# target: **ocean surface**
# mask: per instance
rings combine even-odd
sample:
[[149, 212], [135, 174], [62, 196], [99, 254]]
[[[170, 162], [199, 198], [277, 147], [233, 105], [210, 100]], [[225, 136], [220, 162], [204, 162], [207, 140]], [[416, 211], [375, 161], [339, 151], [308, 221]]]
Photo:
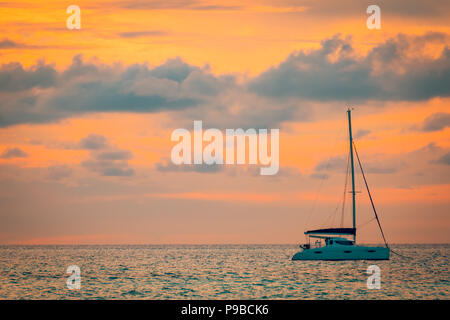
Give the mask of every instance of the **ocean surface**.
[[[99, 245], [95, 246], [0, 246], [0, 299], [7, 299], [446, 299], [450, 298], [450, 278], [449, 261], [450, 245], [393, 245], [392, 249], [412, 259], [405, 259], [392, 253], [390, 261], [291, 261], [292, 256], [297, 250], [297, 245], [132, 245], [109, 246]], [[81, 271], [81, 290], [68, 290], [66, 283], [69, 276], [66, 272], [69, 265], [78, 265]], [[381, 289], [368, 289], [366, 282], [370, 275], [366, 273], [368, 266], [375, 264], [381, 268]]]

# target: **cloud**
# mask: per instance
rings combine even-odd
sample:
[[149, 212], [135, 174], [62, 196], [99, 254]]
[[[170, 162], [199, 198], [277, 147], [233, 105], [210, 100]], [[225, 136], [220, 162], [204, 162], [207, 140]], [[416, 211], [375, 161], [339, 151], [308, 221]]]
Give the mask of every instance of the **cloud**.
[[450, 165], [450, 152], [449, 152], [445, 154], [436, 161], [438, 163], [444, 164], [446, 165]]
[[46, 46], [30, 45], [22, 43], [20, 43], [6, 38], [0, 41], [0, 50], [5, 49], [41, 49], [50, 48], [50, 46]]
[[[179, 125], [200, 118], [209, 126], [220, 128], [274, 128], [286, 121], [308, 120], [316, 103], [346, 103], [366, 101], [424, 100], [436, 97], [446, 97], [450, 95], [450, 49], [446, 45], [450, 37], [441, 33], [428, 33], [421, 36], [399, 35], [373, 47], [367, 54], [360, 56], [353, 50], [351, 38], [337, 35], [323, 41], [320, 48], [306, 52], [295, 52], [279, 65], [253, 78], [243, 78], [236, 75], [226, 75], [218, 76], [211, 73], [208, 66], [200, 67], [188, 64], [180, 58], [170, 59], [161, 65], [150, 67], [146, 64], [136, 64], [125, 67], [119, 64], [106, 65], [96, 60], [87, 62], [80, 56], [74, 56], [71, 66], [60, 72], [53, 66], [39, 61], [35, 66], [25, 69], [18, 62], [0, 66], [0, 94], [3, 102], [0, 108], [0, 126], [4, 127], [24, 123], [46, 123], [86, 113], [103, 112], [127, 112], [142, 113], [171, 112], [171, 119]], [[430, 45], [443, 48], [437, 57], [427, 56], [425, 48]]]
[[360, 129], [354, 134], [354, 138], [358, 139], [366, 136], [372, 132], [370, 130]]
[[[319, 17], [342, 20], [349, 19], [355, 16], [359, 18], [364, 17], [367, 7], [374, 3], [368, 0], [362, 1], [344, 0], [337, 2], [333, 0], [324, 0], [320, 1], [308, 0], [284, 0], [272, 5], [276, 6], [291, 8], [306, 8], [306, 10], [299, 11], [296, 15], [304, 15], [309, 17], [313, 16], [316, 20]], [[427, 19], [431, 18], [434, 20], [441, 19], [445, 20], [450, 13], [450, 6], [447, 0], [436, 0], [431, 7], [428, 1], [424, 0], [398, 0], [394, 1], [378, 1], [377, 3], [380, 7], [382, 12], [382, 16], [391, 18], [399, 17], [403, 19], [413, 19], [416, 21], [421, 18]]]
[[126, 38], [136, 38], [150, 36], [163, 36], [168, 34], [168, 32], [158, 30], [154, 30], [152, 31], [138, 31], [128, 32], [124, 32], [117, 34], [121, 37]]
[[230, 11], [241, 10], [244, 8], [241, 6], [236, 6], [216, 5], [195, 5], [188, 8], [191, 10], [198, 10], [207, 11], [211, 10]]
[[48, 172], [47, 177], [52, 180], [60, 180], [69, 177], [72, 173], [73, 170], [68, 166], [64, 165], [54, 165], [56, 166], [51, 166], [47, 168]]
[[155, 77], [159, 79], [168, 79], [180, 83], [188, 77], [193, 71], [197, 70], [201, 70], [200, 68], [193, 66], [189, 65], [179, 58], [174, 59], [170, 59], [166, 61], [163, 65], [156, 67], [149, 71], [148, 74]]
[[20, 149], [20, 148], [15, 147], [13, 148], [9, 148], [5, 149], [1, 155], [0, 154], [0, 158], [6, 159], [13, 158], [26, 157], [29, 155]]
[[213, 173], [218, 172], [223, 170], [224, 166], [216, 164], [209, 165], [204, 163], [200, 164], [195, 164], [187, 165], [189, 164], [176, 165], [171, 162], [170, 159], [164, 159], [163, 161], [156, 163], [156, 170], [163, 172], [186, 172], [209, 173]]
[[[379, 161], [375, 160], [362, 162], [362, 165], [365, 173], [380, 174], [390, 174], [398, 172], [400, 168], [405, 166], [404, 162], [397, 159], [395, 161], [391, 160], [392, 163], [388, 163], [385, 161]], [[345, 174], [347, 165], [347, 158], [341, 156], [337, 156], [320, 162], [316, 165], [315, 170], [318, 177], [326, 172], [337, 172]], [[355, 163], [355, 172], [359, 172], [359, 165], [358, 167], [356, 155], [354, 159]]]
[[126, 150], [117, 150], [119, 151], [114, 151], [102, 152], [98, 154], [97, 158], [100, 160], [110, 161], [121, 160], [127, 160], [133, 157], [130, 151]]
[[13, 92], [31, 89], [34, 88], [48, 88], [54, 86], [56, 83], [58, 74], [52, 65], [47, 65], [43, 62], [39, 62], [26, 71], [20, 63], [15, 63], [3, 64], [0, 68], [0, 92]]
[[450, 113], [434, 113], [425, 119], [421, 127], [421, 130], [427, 132], [435, 131], [439, 131], [447, 127], [450, 127]]
[[134, 175], [134, 170], [131, 168], [123, 168], [114, 166], [110, 167], [112, 166], [101, 169], [101, 172], [103, 176], [130, 176]]
[[90, 156], [91, 158], [82, 162], [81, 165], [86, 168], [103, 176], [130, 176], [134, 175], [134, 170], [128, 165], [127, 161], [121, 161], [110, 159], [99, 159], [95, 154]]
[[329, 179], [329, 175], [328, 174], [320, 173], [313, 173], [308, 176], [314, 179], [325, 180]]
[[236, 86], [231, 85], [228, 89], [222, 90], [217, 96], [211, 97], [204, 103], [196, 107], [183, 110], [173, 114], [173, 120], [179, 122], [181, 126], [187, 128], [192, 127], [192, 119], [203, 119], [204, 127], [224, 129], [231, 128], [241, 128], [245, 129], [252, 128], [258, 129], [267, 128], [279, 128], [284, 121], [301, 121], [309, 118], [311, 110], [307, 104], [298, 104], [294, 102], [286, 101], [288, 102], [280, 101], [275, 102], [252, 93], [247, 92]]
[[405, 164], [403, 163], [389, 164], [382, 162], [369, 162], [365, 164], [362, 164], [364, 171], [365, 172], [375, 174], [392, 174], [398, 172], [400, 168], [405, 166]]
[[18, 43], [8, 39], [3, 39], [5, 40], [0, 41], [0, 49], [4, 49], [17, 48], [21, 46], [22, 45]]
[[347, 158], [340, 156], [336, 156], [338, 157], [333, 157], [329, 159], [322, 161], [321, 161], [316, 165], [315, 170], [316, 171], [341, 171], [345, 173], [345, 169], [347, 165]]
[[[426, 100], [435, 97], [446, 97], [450, 95], [450, 87], [446, 84], [450, 82], [450, 50], [448, 46], [449, 38], [446, 34], [438, 33], [428, 33], [422, 36], [412, 36], [400, 35], [374, 47], [366, 55], [361, 57], [357, 55], [352, 46], [351, 37], [344, 38], [339, 35], [334, 36], [321, 42], [321, 48], [307, 52], [303, 51], [291, 54], [288, 58], [277, 67], [273, 67], [251, 81], [249, 86], [252, 91], [264, 96], [276, 98], [283, 98], [296, 97], [321, 101], [403, 100], [412, 101]], [[443, 46], [440, 56], [436, 58], [429, 57], [420, 49], [432, 44]]]
[[[133, 1], [113, 0], [101, 5], [111, 7], [117, 7], [125, 9], [140, 10], [197, 10], [201, 11], [210, 10], [218, 10], [222, 11], [241, 10], [250, 11], [255, 10], [259, 12], [264, 9], [270, 9], [270, 12], [283, 12], [290, 15], [294, 13], [299, 16], [318, 17], [343, 20], [353, 17], [360, 17], [365, 15], [367, 7], [373, 3], [369, 1], [362, 1], [344, 0], [337, 2], [333, 0], [313, 1], [315, 0], [293, 0], [271, 1], [270, 3], [266, 1], [260, 1], [257, 3], [246, 3], [246, 5], [227, 5], [217, 4], [213, 1], [183, 0], [149, 1], [141, 0]], [[436, 0], [435, 5], [430, 6], [426, 0], [397, 0], [395, 1], [384, 1], [378, 2], [382, 9], [383, 16], [388, 17], [398, 17], [410, 19], [412, 18], [416, 19], [421, 18], [446, 19], [450, 12], [450, 6], [447, 0]]]
[[156, 163], [155, 167], [157, 171], [165, 173], [166, 172], [182, 172], [211, 173], [223, 173], [229, 176], [235, 177], [244, 175], [254, 177], [270, 179], [272, 180], [280, 178], [291, 177], [300, 177], [301, 173], [297, 168], [285, 166], [280, 168], [276, 175], [262, 176], [260, 170], [263, 166], [258, 164], [256, 165], [237, 165], [215, 164], [209, 165], [204, 163], [200, 164], [186, 164], [176, 165], [172, 163], [170, 159], [165, 158]]
[[[178, 59], [169, 60], [164, 64], [151, 69], [146, 65], [134, 65], [124, 68], [117, 65], [108, 66], [104, 65], [84, 62], [80, 56], [75, 56], [72, 64], [65, 71], [58, 73], [54, 67], [41, 62], [28, 70], [24, 70], [19, 63], [4, 65], [0, 68], [0, 91], [23, 91], [16, 94], [5, 94], [0, 111], [0, 126], [6, 126], [22, 123], [40, 123], [53, 121], [79, 114], [93, 112], [153, 112], [173, 110], [180, 110], [197, 105], [201, 102], [201, 97], [194, 92], [189, 92], [182, 89], [182, 83], [192, 71], [200, 69], [191, 66]], [[34, 88], [49, 88], [53, 89], [36, 92]]]
[[133, 154], [128, 150], [121, 150], [114, 146], [112, 146], [104, 136], [95, 134], [89, 134], [88, 136], [80, 140], [77, 146], [80, 148], [90, 150], [89, 158], [81, 162], [81, 166], [99, 174], [102, 176], [130, 176], [134, 175], [134, 169], [129, 166], [128, 161], [133, 158]]
[[175, 0], [153, 1], [145, 1], [141, 0], [133, 1], [132, 2], [119, 0], [120, 1], [112, 1], [108, 3], [108, 7], [119, 7], [124, 9], [143, 10], [168, 10], [172, 9], [181, 10], [198, 10], [202, 11], [219, 10], [240, 10], [242, 6], [206, 4], [202, 1], [190, 0]]
[[79, 141], [78, 146], [83, 149], [94, 150], [96, 150], [104, 148], [108, 145], [107, 140], [104, 136], [95, 134], [89, 134], [88, 136], [84, 138]]

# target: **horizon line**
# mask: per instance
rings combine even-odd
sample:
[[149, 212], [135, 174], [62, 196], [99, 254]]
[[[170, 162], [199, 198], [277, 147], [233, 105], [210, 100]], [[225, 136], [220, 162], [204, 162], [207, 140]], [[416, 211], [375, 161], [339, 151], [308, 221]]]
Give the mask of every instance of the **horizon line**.
[[[0, 246], [119, 246], [123, 245], [134, 246], [200, 246], [211, 245], [215, 246], [220, 245], [255, 245], [253, 246], [262, 245], [293, 245], [298, 246], [298, 243], [109, 243], [111, 244], [105, 243], [37, 243], [33, 244], [19, 243], [11, 243], [7, 244], [0, 244]], [[434, 242], [414, 243], [406, 242], [404, 243], [395, 243], [389, 244], [389, 246], [396, 245], [450, 245], [450, 242]], [[361, 245], [377, 245], [386, 246], [382, 243], [373, 243], [367, 242], [365, 243], [358, 243]]]

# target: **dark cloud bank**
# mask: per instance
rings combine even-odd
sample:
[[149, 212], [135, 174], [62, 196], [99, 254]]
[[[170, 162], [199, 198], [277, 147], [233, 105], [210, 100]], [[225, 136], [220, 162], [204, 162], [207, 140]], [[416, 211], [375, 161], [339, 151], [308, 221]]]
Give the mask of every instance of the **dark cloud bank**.
[[411, 50], [417, 50], [419, 46], [429, 43], [443, 43], [449, 40], [446, 35], [438, 33], [429, 33], [422, 36], [409, 37], [402, 34], [375, 47], [364, 57], [357, 57], [349, 39], [344, 39], [338, 35], [324, 41], [321, 48], [310, 53], [300, 52], [292, 54], [288, 59], [276, 67], [269, 69], [251, 82], [250, 88], [262, 95], [276, 98], [283, 97], [299, 97], [322, 101], [375, 100], [404, 100], [411, 101], [424, 100], [438, 96], [449, 96], [450, 90], [448, 83], [450, 79], [450, 49], [446, 46], [438, 59], [427, 58], [422, 55], [418, 57], [407, 57]]
[[[450, 93], [450, 50], [447, 45], [449, 38], [446, 34], [428, 33], [422, 36], [412, 36], [400, 35], [374, 47], [364, 56], [358, 56], [353, 49], [351, 39], [337, 35], [322, 42], [319, 49], [306, 52], [302, 51], [291, 54], [285, 61], [242, 84], [233, 76], [215, 76], [206, 69], [190, 65], [178, 58], [169, 60], [160, 66], [150, 67], [145, 64], [125, 67], [84, 61], [81, 56], [76, 56], [70, 66], [64, 71], [59, 71], [52, 65], [41, 62], [26, 70], [19, 62], [0, 66], [0, 127], [24, 123], [44, 123], [84, 113], [99, 112], [124, 112], [147, 113], [165, 111], [176, 111], [177, 116], [189, 118], [200, 116], [223, 121], [241, 126], [268, 127], [293, 118], [295, 112], [307, 111], [301, 102], [314, 101], [338, 101], [353, 102], [397, 100], [408, 101], [419, 101], [437, 97], [448, 97]], [[430, 44], [440, 45], [444, 48], [436, 59], [420, 54], [420, 49]], [[448, 116], [442, 115], [423, 126], [425, 131], [448, 124]], [[228, 110], [234, 102], [244, 106], [232, 112]]]

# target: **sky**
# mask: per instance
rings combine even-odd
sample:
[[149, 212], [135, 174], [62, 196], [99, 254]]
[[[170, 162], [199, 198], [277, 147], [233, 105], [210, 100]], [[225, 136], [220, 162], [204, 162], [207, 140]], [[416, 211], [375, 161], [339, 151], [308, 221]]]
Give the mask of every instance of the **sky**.
[[[381, 30], [371, 30], [366, 27], [368, 1], [268, 1], [139, 1], [110, 0], [73, 2], [81, 8], [81, 30], [67, 29], [67, 1], [9, 1], [0, 4], [0, 244], [148, 244], [303, 243], [305, 230], [317, 227], [351, 225], [350, 199], [348, 193], [341, 220], [348, 150], [347, 107], [352, 107], [354, 138], [387, 240], [391, 243], [450, 243], [450, 5], [449, 1], [402, 0], [376, 2], [381, 8]], [[261, 176], [257, 165], [176, 166], [171, 162], [172, 132], [179, 127], [193, 131], [193, 120], [202, 120], [204, 128], [280, 129], [279, 173], [272, 176]], [[356, 176], [358, 242], [382, 243], [360, 173]]]

